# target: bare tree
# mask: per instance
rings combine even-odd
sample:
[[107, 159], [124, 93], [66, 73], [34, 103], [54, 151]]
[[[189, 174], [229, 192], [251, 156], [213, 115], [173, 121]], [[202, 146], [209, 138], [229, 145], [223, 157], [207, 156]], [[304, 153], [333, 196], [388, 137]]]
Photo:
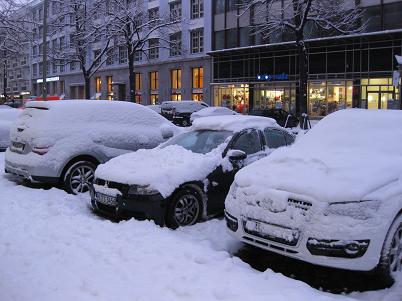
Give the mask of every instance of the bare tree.
[[108, 33], [108, 20], [105, 16], [105, 2], [96, 0], [68, 0], [64, 1], [52, 0], [53, 4], [59, 2], [58, 15], [49, 21], [49, 37], [56, 36], [61, 29], [68, 34], [59, 45], [49, 45], [49, 57], [54, 64], [67, 66], [78, 64], [84, 78], [85, 92], [85, 98], [90, 100], [90, 79], [104, 63], [106, 59], [105, 55], [111, 43], [111, 37]]
[[260, 34], [265, 38], [272, 38], [278, 35], [278, 33], [290, 33], [294, 38], [298, 53], [299, 83], [297, 89], [298, 98], [296, 100], [296, 114], [307, 113], [307, 105], [308, 55], [305, 41], [309, 30], [316, 31], [320, 31], [328, 35], [345, 35], [355, 33], [361, 31], [364, 26], [360, 24], [362, 13], [360, 8], [354, 4], [355, 1], [339, 0], [242, 0], [240, 5], [242, 13], [250, 12], [252, 16], [252, 28], [254, 34]]
[[[148, 52], [154, 50], [161, 48], [170, 48], [174, 47], [177, 49], [181, 48], [181, 41], [171, 41], [169, 38], [169, 33], [179, 30], [178, 25], [181, 21], [181, 12], [176, 12], [172, 14], [161, 14], [158, 9], [148, 11], [147, 6], [147, 1], [138, 0], [134, 1], [130, 0], [109, 0], [109, 7], [106, 14], [110, 18], [108, 30], [111, 36], [115, 37], [114, 44], [115, 48], [121, 46], [126, 48], [127, 52], [129, 77], [130, 101], [135, 102], [135, 74], [134, 70], [135, 64], [135, 56], [141, 53], [148, 57]], [[155, 43], [150, 43], [150, 41], [155, 41]]]

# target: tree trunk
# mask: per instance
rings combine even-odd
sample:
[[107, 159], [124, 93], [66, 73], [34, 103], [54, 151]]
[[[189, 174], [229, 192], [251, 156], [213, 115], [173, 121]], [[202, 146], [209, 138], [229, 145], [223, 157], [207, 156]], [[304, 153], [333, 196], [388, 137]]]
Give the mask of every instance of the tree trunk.
[[128, 52], [128, 58], [129, 76], [129, 93], [130, 91], [129, 101], [135, 103], [135, 88], [136, 90], [135, 83], [134, 62], [134, 54], [130, 54], [132, 53], [129, 51]]
[[308, 69], [307, 50], [306, 50], [302, 35], [298, 35], [296, 40], [297, 46], [298, 55], [299, 77], [299, 84], [297, 88], [296, 111], [296, 115], [300, 116], [304, 113], [307, 113], [307, 91], [308, 73]]
[[85, 95], [85, 99], [89, 99], [91, 98], [90, 93], [90, 79], [89, 75], [84, 73], [84, 82], [85, 86], [84, 87]]

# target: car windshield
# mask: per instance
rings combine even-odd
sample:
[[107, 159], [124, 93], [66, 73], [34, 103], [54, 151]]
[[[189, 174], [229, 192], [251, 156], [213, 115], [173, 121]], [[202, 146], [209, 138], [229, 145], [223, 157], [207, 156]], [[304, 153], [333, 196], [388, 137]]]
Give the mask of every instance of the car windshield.
[[233, 134], [231, 131], [226, 131], [204, 130], [200, 130], [196, 131], [192, 131], [184, 133], [173, 138], [164, 144], [163, 147], [171, 145], [178, 145], [182, 147], [195, 153], [205, 154], [211, 151], [224, 142], [227, 138]]

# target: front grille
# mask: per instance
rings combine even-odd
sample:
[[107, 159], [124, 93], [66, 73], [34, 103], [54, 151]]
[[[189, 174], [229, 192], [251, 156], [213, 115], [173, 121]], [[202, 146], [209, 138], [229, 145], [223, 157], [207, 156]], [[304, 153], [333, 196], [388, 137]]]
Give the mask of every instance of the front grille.
[[102, 186], [108, 187], [109, 188], [113, 188], [118, 190], [123, 194], [127, 193], [129, 188], [129, 185], [111, 181], [107, 181], [103, 179], [97, 178], [95, 182], [95, 184]]
[[290, 206], [300, 210], [303, 215], [304, 215], [309, 211], [312, 206], [312, 203], [306, 201], [302, 201], [293, 199], [288, 199], [288, 206]]

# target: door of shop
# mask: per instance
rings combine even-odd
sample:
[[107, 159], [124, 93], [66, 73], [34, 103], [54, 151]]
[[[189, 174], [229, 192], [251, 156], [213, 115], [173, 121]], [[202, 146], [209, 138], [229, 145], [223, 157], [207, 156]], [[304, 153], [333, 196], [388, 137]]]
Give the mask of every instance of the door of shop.
[[388, 101], [394, 99], [393, 94], [394, 93], [377, 91], [375, 92], [368, 92], [367, 95], [367, 108], [370, 109], [387, 109], [388, 107]]

